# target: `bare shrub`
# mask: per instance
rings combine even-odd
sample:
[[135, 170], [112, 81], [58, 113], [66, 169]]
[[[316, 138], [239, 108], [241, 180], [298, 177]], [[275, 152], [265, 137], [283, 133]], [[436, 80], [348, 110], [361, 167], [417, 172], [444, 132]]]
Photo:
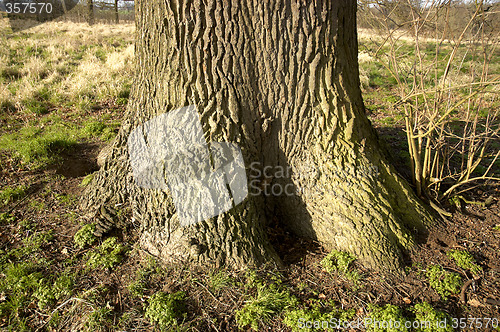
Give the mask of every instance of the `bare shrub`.
[[[464, 2], [445, 0], [430, 0], [416, 3], [412, 0], [397, 1], [362, 2], [360, 6], [360, 24], [371, 32], [369, 54], [385, 68], [396, 81], [395, 92], [398, 100], [393, 107], [404, 115], [406, 132], [411, 162], [413, 183], [419, 195], [431, 199], [431, 204], [438, 210], [443, 213], [432, 200], [441, 200], [473, 188], [476, 184], [495, 183], [500, 180], [499, 163], [500, 147], [499, 102], [498, 94], [500, 83], [499, 68], [494, 60], [498, 52], [498, 30], [499, 12], [496, 4], [489, 4], [484, 1]], [[410, 50], [404, 43], [410, 44]]]

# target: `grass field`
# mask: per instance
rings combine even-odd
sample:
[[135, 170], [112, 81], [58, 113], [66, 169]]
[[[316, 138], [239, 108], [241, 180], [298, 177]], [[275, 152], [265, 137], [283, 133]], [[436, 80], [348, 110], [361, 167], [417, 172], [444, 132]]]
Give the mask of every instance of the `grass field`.
[[90, 28], [82, 24], [59, 22], [52, 22], [31, 29], [27, 32], [22, 32], [10, 35], [0, 40], [0, 102], [2, 127], [0, 143], [0, 148], [8, 151], [27, 168], [45, 167], [57, 161], [58, 153], [68, 149], [85, 139], [99, 138], [103, 140], [111, 139], [119, 124], [119, 114], [95, 112], [104, 104], [111, 103], [116, 109], [122, 109], [126, 105], [130, 90], [132, 75], [133, 49], [133, 25], [107, 26], [102, 25]]
[[[13, 35], [2, 22], [0, 45], [0, 275], [0, 330], [12, 331], [150, 331], [154, 330], [207, 331], [249, 330], [300, 331], [305, 321], [347, 322], [359, 319], [422, 322], [464, 317], [500, 318], [500, 208], [498, 183], [477, 188], [448, 207], [453, 216], [435, 226], [414, 252], [408, 253], [405, 280], [392, 280], [362, 268], [353, 256], [340, 252], [327, 253], [317, 243], [298, 238], [277, 226], [267, 230], [287, 268], [281, 271], [264, 267], [257, 270], [233, 271], [201, 269], [191, 270], [177, 266], [162, 266], [137, 246], [139, 226], [133, 223], [102, 238], [93, 236], [93, 224], [85, 224], [78, 209], [78, 199], [97, 167], [95, 159], [98, 151], [116, 135], [128, 99], [132, 82], [133, 42], [134, 27], [130, 25], [94, 25], [67, 23], [48, 23]], [[360, 75], [367, 110], [372, 121], [387, 145], [401, 173], [410, 179], [408, 146], [404, 129], [404, 114], [398, 103], [401, 97], [398, 82], [376, 56], [377, 36], [365, 33], [360, 35]], [[449, 79], [466, 84], [481, 60], [465, 48], [458, 51], [462, 60]], [[483, 121], [499, 107], [498, 84], [487, 88], [476, 111]], [[402, 67], [415, 53], [415, 44], [403, 39], [398, 46]], [[500, 53], [496, 50], [488, 70], [491, 75], [500, 75]], [[467, 108], [458, 108], [452, 115], [453, 121], [463, 124]], [[430, 41], [423, 45], [431, 58], [435, 52]], [[451, 103], [469, 92], [464, 88], [453, 97]], [[450, 325], [442, 329], [434, 328], [420, 331], [453, 331]], [[494, 140], [490, 148], [499, 150], [500, 142]], [[370, 331], [395, 331], [371, 326]], [[500, 173], [500, 163], [496, 161], [493, 171]], [[430, 78], [424, 83], [432, 88], [435, 82]], [[489, 320], [490, 331], [499, 329]], [[378, 54], [387, 54], [390, 50], [382, 48]]]

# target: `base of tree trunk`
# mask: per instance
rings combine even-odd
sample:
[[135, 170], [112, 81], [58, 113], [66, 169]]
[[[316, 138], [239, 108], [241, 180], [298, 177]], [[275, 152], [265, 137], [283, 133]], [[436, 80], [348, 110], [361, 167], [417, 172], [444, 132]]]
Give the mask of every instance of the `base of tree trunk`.
[[[137, 70], [124, 122], [109, 154], [83, 199], [82, 206], [98, 224], [98, 232], [102, 233], [120, 221], [111, 216], [116, 209], [130, 208], [135, 222], [141, 225], [141, 247], [166, 261], [235, 266], [257, 265], [269, 261], [281, 263], [267, 237], [266, 222], [279, 215], [285, 225], [299, 236], [317, 239], [327, 248], [350, 252], [368, 267], [381, 271], [400, 272], [403, 253], [414, 245], [414, 234], [424, 232], [432, 217], [410, 188], [386, 162], [381, 152], [376, 135], [366, 116], [361, 94], [357, 58], [356, 3], [351, 1], [259, 1], [247, 0], [236, 3], [218, 0], [190, 1], [176, 7], [164, 0], [136, 1], [137, 25], [136, 44]], [[135, 185], [128, 159], [127, 138], [133, 129], [159, 115], [187, 105], [196, 105], [207, 143], [228, 142], [240, 146], [246, 167], [256, 163], [262, 169], [266, 167], [291, 169], [290, 176], [281, 177], [273, 174], [259, 180], [261, 185], [273, 185], [294, 190], [278, 195], [249, 195], [243, 203], [218, 216], [188, 227], [180, 227], [169, 191], [157, 189], [141, 189]]]

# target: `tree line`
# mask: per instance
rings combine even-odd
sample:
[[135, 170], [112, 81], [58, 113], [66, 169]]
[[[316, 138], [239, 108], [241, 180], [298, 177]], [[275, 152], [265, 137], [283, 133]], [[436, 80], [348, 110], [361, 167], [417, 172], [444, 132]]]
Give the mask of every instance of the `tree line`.
[[488, 36], [497, 36], [500, 32], [500, 21], [497, 16], [500, 11], [500, 1], [440, 0], [429, 0], [425, 1], [415, 0], [359, 0], [358, 5], [358, 27], [368, 29], [378, 30], [385, 27], [392, 29], [406, 29], [411, 36], [416, 33], [411, 22], [418, 20], [425, 23], [419, 27], [418, 33], [434, 37], [438, 31], [440, 38], [451, 40], [458, 38], [473, 16], [472, 28], [467, 30], [467, 38], [472, 40], [479, 30]]

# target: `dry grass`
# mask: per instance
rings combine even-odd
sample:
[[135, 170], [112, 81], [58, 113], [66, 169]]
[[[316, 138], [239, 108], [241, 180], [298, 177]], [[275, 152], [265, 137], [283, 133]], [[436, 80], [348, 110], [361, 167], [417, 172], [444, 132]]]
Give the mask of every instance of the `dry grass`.
[[[360, 41], [375, 40], [382, 41], [388, 38], [386, 35], [380, 33], [380, 31], [374, 29], [358, 28], [358, 37]], [[400, 41], [413, 43], [416, 39], [409, 34], [407, 29], [402, 28], [402, 29], [392, 31], [392, 38]], [[419, 40], [424, 43], [440, 42], [440, 40], [432, 37], [424, 36], [419, 36]], [[445, 40], [444, 43], [450, 43], [450, 40]]]
[[98, 24], [91, 26], [82, 23], [62, 22], [51, 22], [16, 33], [10, 33], [6, 20], [1, 20], [0, 27], [6, 38], [0, 39], [0, 90], [1, 92], [0, 101], [3, 105], [8, 102], [23, 111], [33, 111], [33, 104], [44, 104], [44, 108], [51, 108], [63, 105], [68, 107], [87, 108], [97, 102], [111, 98], [118, 98], [124, 89], [128, 89], [131, 80], [134, 49], [132, 43], [135, 29], [133, 24], [113, 25]]

